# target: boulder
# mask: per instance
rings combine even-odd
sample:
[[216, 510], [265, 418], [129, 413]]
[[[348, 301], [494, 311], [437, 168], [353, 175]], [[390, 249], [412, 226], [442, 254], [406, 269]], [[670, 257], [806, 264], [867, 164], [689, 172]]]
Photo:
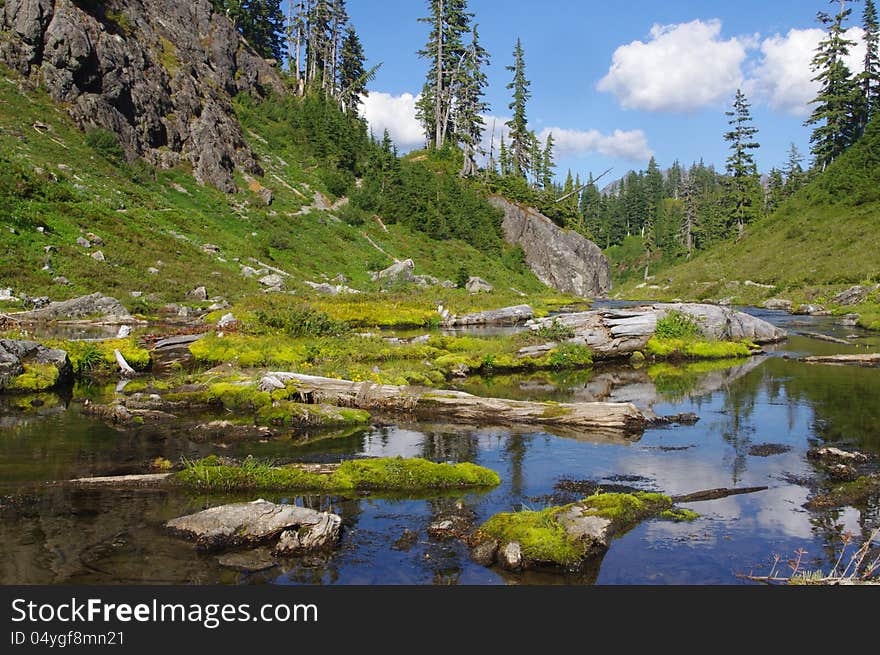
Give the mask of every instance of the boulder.
[[876, 285], [869, 287], [858, 285], [852, 287], [832, 298], [831, 303], [836, 305], [847, 306], [852, 306], [860, 304], [866, 301], [869, 295], [880, 290], [880, 285]]
[[105, 262], [106, 258], [102, 251], [98, 251], [94, 252], [91, 256], [95, 261], [101, 262]]
[[495, 289], [491, 284], [479, 277], [470, 277], [465, 286], [466, 290], [471, 294], [484, 293], [490, 293]]
[[151, 275], [157, 275], [160, 273], [159, 269], [158, 269], [154, 267], [150, 267], [147, 269], [147, 273]]
[[830, 312], [827, 311], [824, 306], [815, 304], [802, 304], [796, 309], [795, 313], [799, 315], [824, 316], [830, 315]]
[[278, 505], [261, 499], [250, 503], [238, 503], [211, 508], [195, 514], [174, 519], [166, 523], [166, 527], [176, 535], [194, 541], [200, 550], [215, 550], [257, 546], [273, 543], [277, 544], [276, 553], [287, 554], [330, 547], [338, 540], [341, 528], [341, 519], [338, 515], [318, 512], [314, 510], [293, 505]]
[[65, 301], [51, 303], [46, 307], [32, 311], [17, 313], [13, 315], [16, 320], [24, 322], [44, 322], [78, 320], [96, 318], [102, 321], [116, 324], [134, 322], [132, 316], [118, 300], [99, 293], [89, 295]]
[[50, 349], [36, 342], [6, 339], [0, 339], [0, 392], [14, 384], [14, 380], [26, 372], [26, 366], [52, 366], [58, 371], [54, 381], [48, 380], [46, 390], [69, 380], [72, 375], [72, 367], [67, 353], [61, 350]]
[[243, 265], [241, 268], [240, 274], [244, 277], [249, 278], [254, 278], [258, 277], [257, 271], [253, 268], [249, 266]]
[[235, 317], [233, 313], [227, 313], [218, 321], [217, 328], [226, 328], [237, 323], [237, 319]]
[[91, 243], [86, 239], [83, 237], [78, 237], [76, 240], [77, 245], [87, 249], [91, 247]]
[[284, 279], [280, 274], [272, 273], [259, 279], [259, 283], [270, 290], [283, 290], [285, 283]]
[[[546, 328], [553, 328], [554, 324], [573, 330], [575, 335], [570, 342], [589, 347], [597, 358], [612, 358], [628, 355], [643, 350], [656, 331], [658, 321], [672, 311], [686, 315], [700, 327], [705, 338], [720, 340], [747, 340], [758, 344], [775, 343], [787, 338], [787, 332], [751, 315], [715, 305], [684, 303], [671, 303], [644, 306], [620, 310], [602, 310], [568, 314], [532, 321], [528, 325], [534, 332]], [[548, 344], [544, 346], [532, 347], [521, 351], [521, 356], [541, 356], [558, 344]]]
[[575, 232], [561, 229], [548, 218], [532, 208], [513, 203], [499, 196], [492, 196], [489, 202], [504, 212], [503, 230], [506, 243], [519, 246], [524, 250], [526, 265], [543, 283], [562, 292], [584, 297], [606, 296], [612, 287], [610, 262], [597, 245]]
[[373, 281], [381, 281], [385, 283], [409, 283], [414, 282], [415, 278], [413, 273], [415, 268], [414, 260], [408, 259], [407, 260], [399, 261], [384, 270], [372, 275]]
[[[450, 327], [475, 326], [510, 326], [522, 324], [530, 320], [534, 317], [533, 309], [527, 305], [511, 307], [466, 315], [449, 317], [447, 312], [444, 318], [444, 325]], [[441, 306], [440, 310], [443, 317], [443, 311]]]
[[221, 250], [219, 246], [209, 243], [207, 243], [202, 246], [203, 253], [204, 252], [207, 254], [216, 255], [220, 254]]
[[793, 304], [791, 300], [777, 299], [773, 298], [768, 300], [763, 303], [763, 308], [770, 310], [775, 310], [791, 312], [793, 308]]
[[304, 281], [304, 284], [314, 290], [318, 293], [324, 295], [336, 296], [341, 295], [350, 295], [359, 294], [362, 292], [343, 285], [333, 285], [329, 283], [317, 283], [308, 281]]
[[13, 295], [13, 288], [0, 288], [0, 302], [15, 302], [19, 300], [18, 298]]
[[208, 301], [208, 294], [207, 290], [205, 286], [200, 286], [185, 294], [190, 298], [200, 301]]

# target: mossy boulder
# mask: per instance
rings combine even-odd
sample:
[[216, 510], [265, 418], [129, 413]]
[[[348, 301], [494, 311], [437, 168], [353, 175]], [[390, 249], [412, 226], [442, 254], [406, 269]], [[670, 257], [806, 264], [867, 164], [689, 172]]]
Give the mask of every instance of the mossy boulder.
[[661, 494], [640, 492], [632, 494], [598, 494], [569, 505], [541, 510], [497, 514], [484, 523], [470, 539], [472, 555], [477, 562], [487, 566], [495, 564], [510, 570], [541, 568], [577, 569], [588, 559], [604, 554], [613, 538], [629, 531], [645, 520], [657, 517], [678, 521], [692, 521], [698, 516], [692, 512], [675, 508], [670, 497]]
[[277, 401], [272, 405], [259, 408], [256, 414], [256, 421], [258, 425], [293, 428], [314, 426], [329, 427], [367, 424], [372, 417], [368, 412], [356, 409], [344, 408], [328, 405], [310, 405], [297, 403], [289, 401]]
[[72, 373], [71, 361], [65, 351], [48, 348], [36, 342], [0, 339], [0, 390], [19, 393], [31, 393], [48, 391], [70, 380]]

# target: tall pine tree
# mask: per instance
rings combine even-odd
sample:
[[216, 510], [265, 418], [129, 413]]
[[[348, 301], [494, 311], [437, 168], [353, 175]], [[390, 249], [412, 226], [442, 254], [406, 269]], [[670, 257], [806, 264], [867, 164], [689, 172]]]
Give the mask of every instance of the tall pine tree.
[[759, 130], [752, 125], [749, 101], [742, 91], [737, 90], [732, 110], [726, 113], [731, 130], [724, 135], [724, 139], [730, 144], [731, 153], [727, 160], [727, 173], [730, 179], [729, 184], [728, 202], [731, 212], [731, 221], [736, 224], [738, 236], [742, 236], [746, 224], [756, 217], [756, 191], [760, 184], [755, 160], [752, 152], [760, 147], [755, 138]]
[[845, 24], [853, 10], [846, 8], [846, 1], [842, 0], [840, 12], [834, 16], [820, 11], [817, 18], [827, 29], [826, 37], [820, 42], [812, 62], [812, 69], [816, 76], [812, 80], [820, 84], [819, 96], [810, 103], [815, 105], [813, 112], [804, 125], [814, 127], [811, 140], [815, 166], [822, 171], [839, 156], [857, 138], [860, 90], [844, 60], [855, 43], [847, 38]]
[[477, 173], [476, 156], [479, 152], [485, 126], [483, 114], [489, 110], [489, 104], [484, 100], [485, 90], [488, 85], [488, 79], [484, 71], [489, 62], [489, 54], [479, 43], [478, 25], [474, 25], [471, 35], [471, 43], [465, 55], [465, 59], [455, 82], [455, 133], [464, 154], [461, 175], [467, 177]]
[[514, 74], [511, 83], [507, 85], [507, 89], [513, 91], [512, 103], [508, 106], [512, 111], [512, 118], [506, 124], [510, 131], [510, 153], [513, 174], [522, 177], [526, 177], [526, 173], [529, 168], [528, 155], [529, 157], [530, 133], [528, 128], [527, 111], [527, 104], [532, 95], [529, 90], [530, 82], [525, 75], [525, 59], [521, 41], [518, 37], [514, 52], [514, 64], [505, 68]]
[[871, 0], [866, 0], [863, 16], [864, 39], [866, 47], [866, 52], [863, 71], [861, 77], [862, 94], [864, 98], [864, 111], [862, 133], [868, 122], [880, 111], [880, 23], [875, 3]]

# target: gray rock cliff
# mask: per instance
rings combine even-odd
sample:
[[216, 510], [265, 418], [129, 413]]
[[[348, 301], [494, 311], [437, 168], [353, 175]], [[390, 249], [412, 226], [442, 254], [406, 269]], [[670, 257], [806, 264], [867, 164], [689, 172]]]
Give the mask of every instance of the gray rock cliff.
[[489, 199], [492, 205], [504, 211], [503, 231], [505, 239], [510, 245], [520, 245], [525, 253], [526, 264], [543, 283], [562, 292], [584, 297], [604, 297], [612, 287], [610, 263], [597, 245], [575, 232], [561, 229], [548, 218], [532, 208], [513, 203], [499, 196], [494, 196]]
[[233, 174], [236, 169], [257, 175], [262, 172], [255, 156], [243, 138], [242, 129], [234, 117], [230, 97], [244, 90], [264, 94], [271, 90], [283, 90], [283, 82], [272, 65], [253, 52], [225, 16], [215, 13], [209, 0], [170, 2], [163, 0], [8, 0], [0, 6], [0, 61], [24, 75], [31, 84], [43, 86], [55, 101], [63, 103], [76, 123], [83, 129], [106, 128], [116, 133], [129, 158], [141, 157], [153, 164], [167, 168], [188, 160], [198, 181], [231, 193], [236, 190]]

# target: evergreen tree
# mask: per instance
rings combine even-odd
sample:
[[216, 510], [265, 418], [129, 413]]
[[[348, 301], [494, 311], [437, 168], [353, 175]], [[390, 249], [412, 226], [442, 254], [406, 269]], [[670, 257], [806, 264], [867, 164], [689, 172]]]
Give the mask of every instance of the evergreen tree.
[[541, 182], [542, 186], [546, 189], [551, 189], [555, 175], [555, 160], [554, 151], [555, 141], [552, 132], [548, 132], [542, 156], [543, 162], [543, 174]]
[[726, 112], [732, 130], [725, 134], [724, 138], [730, 145], [731, 154], [727, 160], [727, 172], [730, 180], [728, 201], [732, 212], [732, 222], [736, 223], [738, 235], [742, 236], [745, 225], [755, 217], [755, 191], [759, 184], [757, 168], [752, 151], [761, 147], [755, 138], [759, 130], [753, 126], [748, 100], [741, 90], [737, 90], [732, 111]]
[[418, 54], [431, 62], [423, 95], [417, 109], [417, 114], [424, 128], [428, 142], [438, 149], [443, 147], [447, 138], [454, 129], [453, 120], [454, 96], [456, 81], [461, 73], [467, 50], [463, 43], [462, 36], [471, 31], [470, 24], [473, 14], [467, 12], [467, 0], [428, 0], [429, 16], [418, 20], [431, 25], [428, 43]]
[[525, 59], [521, 41], [518, 37], [514, 52], [514, 64], [505, 68], [514, 74], [511, 83], [507, 85], [507, 89], [513, 91], [513, 98], [509, 107], [513, 113], [512, 119], [506, 124], [510, 131], [510, 137], [511, 163], [514, 175], [525, 177], [529, 166], [528, 158], [529, 150], [529, 135], [527, 115], [527, 104], [532, 95], [529, 90], [530, 84], [525, 75]]
[[768, 187], [766, 195], [765, 209], [765, 213], [769, 215], [777, 209], [785, 199], [785, 183], [782, 171], [774, 167], [771, 171], [769, 175]]
[[510, 155], [503, 135], [502, 133], [500, 144], [499, 156], [500, 176], [505, 177], [511, 174]]
[[356, 116], [363, 97], [368, 95], [367, 84], [371, 75], [365, 68], [365, 54], [360, 40], [354, 28], [349, 26], [346, 31], [342, 44], [338, 67], [338, 84], [340, 91], [339, 97], [341, 106], [347, 111]]
[[871, 0], [866, 0], [863, 16], [863, 28], [865, 33], [864, 38], [866, 46], [866, 53], [864, 63], [864, 68], [861, 78], [862, 94], [864, 98], [865, 107], [862, 130], [880, 109], [880, 23], [875, 3]]
[[489, 54], [479, 43], [478, 25], [474, 25], [471, 35], [471, 44], [465, 56], [465, 60], [455, 81], [456, 86], [455, 99], [455, 133], [462, 147], [464, 158], [462, 173], [463, 178], [477, 173], [476, 156], [479, 152], [485, 126], [483, 114], [489, 110], [489, 104], [484, 100], [485, 90], [488, 85], [488, 79], [484, 71], [489, 62]]
[[839, 156], [856, 138], [858, 131], [858, 107], [861, 93], [844, 60], [854, 43], [846, 38], [845, 22], [853, 11], [846, 8], [846, 1], [842, 0], [840, 12], [833, 17], [823, 12], [818, 13], [818, 20], [827, 27], [827, 36], [820, 42], [812, 62], [812, 69], [816, 76], [812, 80], [820, 83], [820, 93], [812, 102], [815, 106], [812, 114], [804, 125], [815, 127], [811, 139], [815, 166], [822, 171]]
[[697, 201], [698, 203], [695, 175], [692, 173], [682, 177], [682, 192], [684, 204], [684, 210], [682, 224], [680, 230], [681, 241], [686, 253], [687, 259], [691, 258], [695, 249], [695, 235], [697, 231], [698, 208]]
[[588, 182], [581, 194], [580, 203], [580, 209], [584, 227], [585, 236], [592, 239], [600, 239], [603, 235], [602, 226], [599, 219], [602, 215], [602, 199], [591, 172], [588, 181]]
[[790, 147], [788, 160], [783, 171], [785, 178], [785, 197], [789, 197], [795, 193], [803, 186], [804, 178], [804, 171], [802, 165], [804, 158], [798, 149], [796, 144], [792, 143]]
[[280, 0], [212, 0], [215, 9], [225, 13], [254, 50], [264, 58], [282, 61], [285, 26], [285, 20]]
[[542, 147], [534, 131], [529, 132], [529, 153], [528, 158], [532, 180], [532, 184], [536, 188], [540, 187], [545, 176], [545, 165]]

